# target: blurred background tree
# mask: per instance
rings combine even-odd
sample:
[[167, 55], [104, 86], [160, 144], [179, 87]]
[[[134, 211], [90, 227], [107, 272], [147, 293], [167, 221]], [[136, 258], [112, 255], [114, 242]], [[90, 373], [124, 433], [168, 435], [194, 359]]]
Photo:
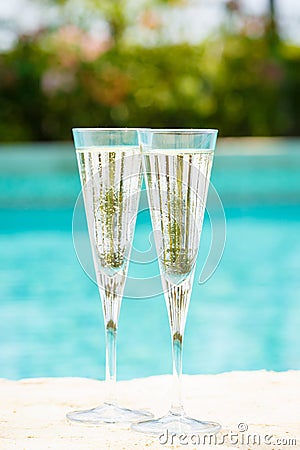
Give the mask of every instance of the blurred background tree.
[[13, 45], [0, 53], [0, 132], [2, 141], [51, 140], [70, 140], [72, 126], [218, 127], [222, 136], [259, 135], [281, 135], [292, 136], [299, 135], [300, 113], [300, 47], [281, 38], [276, 18], [275, 1], [269, 0], [269, 13], [264, 16], [254, 16], [245, 13], [241, 2], [234, 0], [226, 1], [224, 19], [219, 29], [205, 39], [195, 43], [185, 37], [170, 37], [166, 21], [172, 21], [175, 14], [182, 14], [189, 5], [189, 0], [146, 0], [140, 3], [129, 0], [83, 0], [79, 3], [74, 0], [48, 0], [44, 5], [45, 16], [50, 10], [54, 20], [45, 21], [38, 30], [18, 35]]

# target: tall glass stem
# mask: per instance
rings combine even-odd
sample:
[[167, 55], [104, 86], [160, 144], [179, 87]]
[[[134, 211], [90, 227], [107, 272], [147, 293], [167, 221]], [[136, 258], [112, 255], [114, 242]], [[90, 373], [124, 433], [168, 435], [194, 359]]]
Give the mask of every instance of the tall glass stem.
[[183, 336], [179, 332], [175, 332], [172, 337], [172, 346], [173, 368], [173, 391], [172, 402], [170, 412], [176, 415], [181, 415], [184, 413], [182, 403], [182, 360], [183, 340]]
[[173, 373], [173, 392], [170, 412], [175, 415], [184, 415], [184, 412], [182, 404], [182, 358], [184, 331], [191, 292], [193, 277], [193, 271], [181, 284], [174, 284], [163, 278], [163, 282], [170, 323], [172, 343]]
[[116, 405], [116, 346], [117, 328], [115, 323], [111, 319], [106, 325], [106, 374], [107, 394], [107, 398], [105, 403], [112, 405]]
[[125, 270], [124, 270], [112, 276], [102, 274], [98, 274], [98, 281], [102, 303], [106, 330], [106, 373], [107, 395], [106, 404], [112, 405], [116, 405], [116, 344], [118, 321], [125, 279]]

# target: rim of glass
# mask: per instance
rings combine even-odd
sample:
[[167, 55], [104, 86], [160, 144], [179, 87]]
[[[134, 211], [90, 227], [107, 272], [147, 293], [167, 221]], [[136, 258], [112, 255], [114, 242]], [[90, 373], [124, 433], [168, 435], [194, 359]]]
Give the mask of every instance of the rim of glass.
[[144, 128], [144, 130], [152, 132], [158, 134], [169, 134], [174, 133], [172, 134], [178, 133], [203, 134], [207, 134], [216, 133], [220, 130], [216, 129], [208, 129], [202, 128], [203, 129], [190, 128], [192, 129], [185, 128], [179, 129], [181, 128], [170, 128], [166, 129], [160, 128], [155, 129], [153, 128]]
[[95, 127], [75, 127], [77, 128], [72, 128], [72, 131], [75, 132], [85, 132], [108, 131], [129, 131], [146, 130], [150, 130], [150, 128], [146, 128], [136, 127], [138, 128], [130, 127], [122, 127], [118, 128], [114, 127], [109, 128]]

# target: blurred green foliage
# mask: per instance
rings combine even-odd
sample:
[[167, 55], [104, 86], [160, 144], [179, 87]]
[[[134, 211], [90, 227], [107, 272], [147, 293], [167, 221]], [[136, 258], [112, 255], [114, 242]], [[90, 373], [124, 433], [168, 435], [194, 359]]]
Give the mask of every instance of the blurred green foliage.
[[[109, 39], [101, 41], [78, 26], [67, 24], [54, 29], [45, 29], [34, 34], [20, 37], [14, 48], [0, 55], [0, 141], [55, 140], [70, 139], [72, 126], [100, 126], [104, 127], [125, 126], [180, 127], [217, 127], [223, 136], [259, 135], [299, 135], [300, 119], [300, 48], [280, 41], [270, 43], [266, 28], [257, 33], [258, 24], [248, 23], [237, 31], [225, 27], [216, 35], [197, 45], [183, 43], [179, 45], [163, 44], [155, 46], [130, 45], [123, 39], [124, 17], [119, 11], [120, 22], [113, 25], [114, 32]], [[144, 17], [145, 26], [156, 27], [155, 15]]]

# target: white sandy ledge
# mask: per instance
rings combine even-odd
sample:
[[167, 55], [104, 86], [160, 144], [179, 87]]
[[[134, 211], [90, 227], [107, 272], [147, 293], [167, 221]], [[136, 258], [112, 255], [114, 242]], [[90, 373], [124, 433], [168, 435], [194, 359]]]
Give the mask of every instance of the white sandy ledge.
[[[187, 413], [191, 416], [204, 420], [212, 420], [221, 423], [223, 428], [216, 445], [199, 445], [195, 442], [174, 440], [173, 447], [170, 443], [162, 445], [156, 437], [146, 436], [132, 431], [127, 427], [104, 425], [94, 427], [69, 423], [65, 418], [66, 413], [73, 410], [90, 408], [102, 403], [105, 398], [105, 382], [79, 378], [52, 378], [26, 379], [18, 381], [0, 379], [0, 450], [22, 450], [107, 450], [111, 449], [126, 450], [177, 448], [223, 450], [228, 448], [281, 450], [286, 449], [300, 449], [300, 371], [277, 372], [255, 371], [253, 372], [234, 372], [215, 375], [206, 375], [184, 376], [184, 402]], [[148, 409], [158, 416], [162, 415], [168, 410], [171, 381], [171, 376], [157, 376], [146, 378], [118, 382], [119, 405], [137, 408]], [[238, 433], [238, 439], [234, 436], [222, 444], [222, 434], [237, 433], [239, 423], [247, 424], [248, 430], [243, 433]], [[260, 434], [261, 442], [259, 446], [254, 445], [252, 434]], [[265, 443], [265, 435], [271, 436]], [[289, 443], [288, 439], [296, 439], [296, 446], [293, 440]], [[281, 446], [277, 439], [283, 439]], [[241, 439], [244, 434], [244, 445]]]

